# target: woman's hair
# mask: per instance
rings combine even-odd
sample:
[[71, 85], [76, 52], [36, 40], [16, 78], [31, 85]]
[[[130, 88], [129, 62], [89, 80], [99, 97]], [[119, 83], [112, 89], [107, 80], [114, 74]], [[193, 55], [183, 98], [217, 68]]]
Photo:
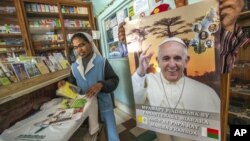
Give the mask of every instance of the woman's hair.
[[77, 38], [82, 39], [88, 43], [90, 43], [90, 42], [86, 36], [82, 33], [78, 33], [74, 34], [71, 38], [71, 44], [72, 42], [75, 38]]

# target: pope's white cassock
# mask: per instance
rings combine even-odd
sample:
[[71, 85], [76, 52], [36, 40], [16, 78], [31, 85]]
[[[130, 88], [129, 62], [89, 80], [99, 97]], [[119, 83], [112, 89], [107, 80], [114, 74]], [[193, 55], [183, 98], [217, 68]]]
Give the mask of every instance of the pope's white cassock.
[[[200, 111], [220, 113], [220, 99], [214, 90], [208, 86], [202, 83], [192, 79], [185, 76], [176, 82], [170, 82], [165, 79], [164, 78], [161, 72], [154, 74], [148, 74], [143, 77], [141, 77], [136, 73], [133, 74], [132, 79], [134, 94], [135, 104], [147, 104], [151, 106], [155, 106], [180, 109]], [[158, 139], [160, 141], [189, 141], [188, 139], [184, 139], [179, 137], [175, 137], [167, 135], [157, 133]]]

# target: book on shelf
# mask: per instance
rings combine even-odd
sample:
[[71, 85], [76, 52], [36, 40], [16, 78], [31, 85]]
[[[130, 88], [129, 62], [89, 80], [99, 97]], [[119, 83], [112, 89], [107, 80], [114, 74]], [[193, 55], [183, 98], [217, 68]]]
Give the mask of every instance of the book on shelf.
[[41, 74], [45, 74], [49, 73], [49, 70], [44, 61], [42, 58], [43, 57], [37, 57], [35, 58], [36, 60], [36, 66], [41, 73]]
[[17, 78], [13, 69], [11, 63], [1, 63], [0, 61], [0, 65], [3, 71], [10, 81], [13, 83], [18, 81], [18, 78]]
[[43, 56], [42, 59], [45, 63], [48, 68], [49, 68], [50, 72], [55, 72], [56, 70], [56, 69], [50, 60], [45, 56]]
[[79, 91], [80, 93], [80, 88], [66, 81], [64, 85], [59, 88], [58, 89], [56, 92], [56, 93], [58, 96], [62, 96], [67, 98], [76, 99], [78, 95]]
[[29, 78], [29, 76], [25, 67], [24, 63], [13, 63], [11, 64], [16, 76], [17, 76], [18, 80], [24, 80]]
[[65, 69], [69, 67], [69, 63], [68, 62], [65, 58], [62, 53], [58, 52], [54, 53], [53, 54], [54, 58], [57, 60], [58, 60], [59, 63], [63, 69]]
[[49, 9], [49, 5], [45, 5], [45, 11], [43, 12], [50, 12]]
[[1, 66], [0, 67], [0, 86], [5, 86], [11, 84], [11, 82], [5, 74]]
[[36, 64], [34, 62], [28, 61], [24, 63], [25, 68], [27, 71], [27, 75], [28, 73], [29, 78], [40, 75], [41, 73], [36, 66]]
[[55, 58], [53, 55], [48, 55], [49, 60], [50, 60], [54, 67], [56, 71], [61, 70], [62, 70], [62, 68], [60, 64]]
[[59, 60], [59, 62], [63, 69], [65, 69], [69, 67], [69, 65], [68, 61], [64, 59], [65, 60]]

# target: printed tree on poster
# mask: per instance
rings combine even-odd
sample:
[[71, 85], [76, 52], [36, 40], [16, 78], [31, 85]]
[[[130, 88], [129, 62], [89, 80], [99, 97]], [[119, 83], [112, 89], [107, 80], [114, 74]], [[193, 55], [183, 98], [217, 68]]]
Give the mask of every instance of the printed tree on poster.
[[[180, 34], [186, 34], [192, 31], [192, 30], [185, 25], [183, 25], [181, 24], [185, 24], [185, 21], [183, 20], [181, 20], [181, 16], [175, 16], [177, 17], [168, 18], [164, 18], [154, 23], [152, 28], [148, 30], [154, 35], [157, 35], [156, 38], [169, 37], [173, 37]], [[180, 27], [176, 28], [173, 28], [174, 26], [178, 26], [176, 25], [181, 25]]]

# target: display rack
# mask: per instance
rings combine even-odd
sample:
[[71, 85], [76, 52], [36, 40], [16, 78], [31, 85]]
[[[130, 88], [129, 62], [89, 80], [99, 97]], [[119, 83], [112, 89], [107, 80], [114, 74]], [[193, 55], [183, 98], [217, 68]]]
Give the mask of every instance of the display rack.
[[32, 92], [40, 89], [56, 82], [62, 80], [66, 78], [70, 75], [70, 71], [69, 69], [65, 69], [56, 72], [38, 76], [33, 78], [21, 81], [4, 87], [0, 87], [0, 92], [1, 90], [0, 97], [0, 105], [4, 103], [22, 96], [28, 94]]
[[5, 58], [14, 56], [18, 56], [21, 54], [26, 54], [25, 41], [23, 40], [25, 40], [22, 34], [21, 33], [21, 29], [22, 27], [20, 23], [20, 20], [18, 20], [18, 10], [17, 6], [16, 1], [12, 0], [1, 0], [0, 9], [0, 60], [4, 60]]

